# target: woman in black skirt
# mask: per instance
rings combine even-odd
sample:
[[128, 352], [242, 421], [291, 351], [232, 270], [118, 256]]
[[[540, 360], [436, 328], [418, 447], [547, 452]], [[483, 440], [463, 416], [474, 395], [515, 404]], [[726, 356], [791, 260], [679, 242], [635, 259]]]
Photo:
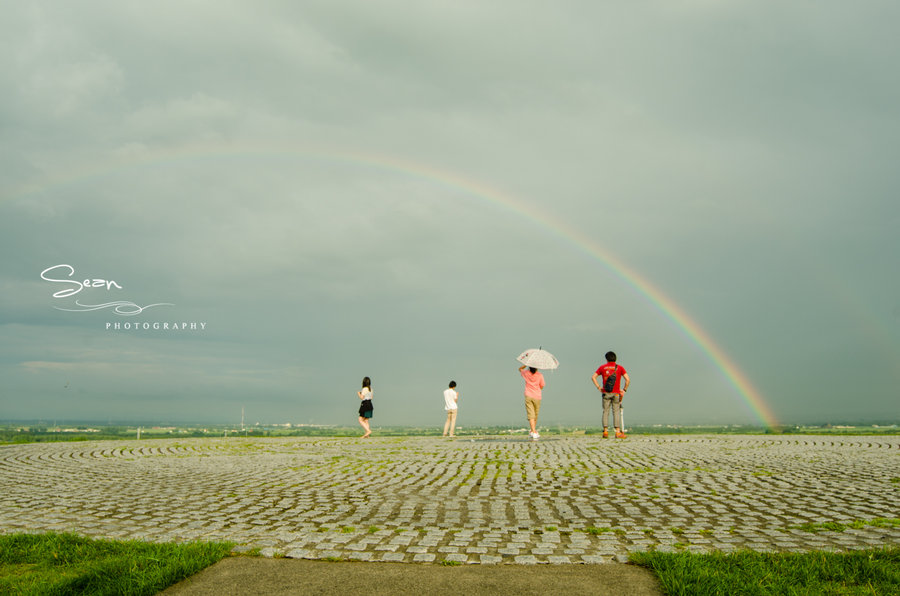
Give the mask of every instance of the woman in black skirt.
[[372, 417], [373, 413], [373, 405], [372, 401], [373, 395], [370, 378], [367, 375], [362, 382], [362, 389], [356, 393], [361, 401], [359, 409], [359, 422], [362, 427], [366, 431], [362, 438], [368, 438], [371, 433], [369, 421]]

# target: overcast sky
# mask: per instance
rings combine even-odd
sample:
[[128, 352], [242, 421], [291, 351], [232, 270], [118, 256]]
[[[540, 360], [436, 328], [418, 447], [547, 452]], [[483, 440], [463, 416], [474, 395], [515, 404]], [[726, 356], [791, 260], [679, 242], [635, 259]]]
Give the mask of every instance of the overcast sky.
[[[600, 424], [601, 400], [589, 377], [612, 348], [633, 381], [626, 401], [628, 423], [759, 423], [761, 416], [710, 353], [717, 351], [747, 378], [779, 422], [898, 421], [900, 410], [900, 201], [900, 88], [897, 2], [798, 2], [376, 1], [216, 2], [1, 2], [0, 39], [0, 419], [202, 421], [269, 422], [355, 424], [360, 380], [372, 376], [376, 425], [443, 424], [442, 392], [452, 378], [460, 391], [459, 424], [525, 424], [517, 354], [540, 345], [557, 355], [560, 369], [548, 373], [540, 424]], [[684, 328], [687, 321], [712, 342], [700, 344]], [[675, 321], [658, 303], [675, 305], [686, 317]], [[70, 280], [111, 281], [83, 289]], [[82, 312], [77, 309], [119, 302], [127, 304]], [[652, 284], [649, 297], [632, 280]]]

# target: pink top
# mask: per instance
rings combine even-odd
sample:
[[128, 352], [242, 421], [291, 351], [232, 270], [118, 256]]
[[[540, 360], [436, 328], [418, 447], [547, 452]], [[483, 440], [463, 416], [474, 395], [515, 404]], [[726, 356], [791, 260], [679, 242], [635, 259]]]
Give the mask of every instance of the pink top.
[[541, 389], [545, 386], [544, 379], [540, 371], [533, 373], [532, 374], [528, 368], [524, 368], [519, 372], [525, 381], [525, 389], [524, 396], [539, 400], [541, 399]]

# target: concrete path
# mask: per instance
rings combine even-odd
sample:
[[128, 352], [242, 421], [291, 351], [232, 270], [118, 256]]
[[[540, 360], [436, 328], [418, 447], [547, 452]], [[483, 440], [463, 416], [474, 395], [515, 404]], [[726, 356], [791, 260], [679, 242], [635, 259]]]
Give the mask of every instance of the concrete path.
[[434, 596], [446, 594], [473, 596], [517, 596], [555, 594], [581, 594], [626, 596], [664, 596], [653, 572], [631, 565], [466, 565], [453, 567], [396, 563], [327, 562], [291, 559], [272, 559], [237, 557], [227, 559], [164, 591], [161, 595], [219, 596], [227, 594], [278, 596], [285, 595], [334, 595], [396, 596], [401, 595]]
[[[747, 548], [759, 551], [847, 550], [900, 543], [900, 528], [878, 521], [900, 513], [900, 437], [633, 435], [624, 441], [590, 436], [547, 436], [537, 442], [494, 436], [450, 439], [409, 437], [156, 440], [35, 444], [0, 446], [0, 532], [69, 531], [89, 536], [156, 541], [223, 540], [237, 542], [239, 551], [259, 549], [263, 555], [305, 559], [416, 563], [553, 564], [627, 562], [630, 551], [648, 550], [709, 552]], [[847, 526], [841, 531], [813, 531], [832, 521]]]

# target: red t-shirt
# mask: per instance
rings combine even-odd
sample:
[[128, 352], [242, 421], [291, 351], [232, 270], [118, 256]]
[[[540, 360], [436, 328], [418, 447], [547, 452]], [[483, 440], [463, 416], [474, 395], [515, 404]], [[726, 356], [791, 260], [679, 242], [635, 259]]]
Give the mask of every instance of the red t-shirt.
[[612, 393], [621, 393], [621, 384], [623, 376], [627, 373], [624, 367], [613, 362], [607, 362], [606, 364], [602, 365], [596, 370], [596, 374], [601, 375], [602, 379], [600, 385], [602, 389], [608, 376], [614, 373], [617, 375]]

